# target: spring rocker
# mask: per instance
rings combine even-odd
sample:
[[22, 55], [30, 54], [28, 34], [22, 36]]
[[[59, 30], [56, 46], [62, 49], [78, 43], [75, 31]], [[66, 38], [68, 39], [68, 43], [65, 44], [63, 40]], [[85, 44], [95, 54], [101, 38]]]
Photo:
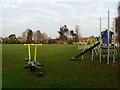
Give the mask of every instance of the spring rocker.
[[[43, 74], [43, 72], [41, 72], [41, 67], [42, 69], [43, 64], [42, 64], [39, 62], [38, 62], [36, 57], [37, 53], [37, 46], [43, 45], [41, 44], [23, 44], [26, 45], [28, 48], [28, 58], [25, 58], [25, 62], [26, 62], [25, 68], [28, 68], [31, 72], [35, 72], [36, 73], [40, 76], [44, 75]], [[34, 56], [32, 59], [31, 54], [31, 46], [34, 46]]]

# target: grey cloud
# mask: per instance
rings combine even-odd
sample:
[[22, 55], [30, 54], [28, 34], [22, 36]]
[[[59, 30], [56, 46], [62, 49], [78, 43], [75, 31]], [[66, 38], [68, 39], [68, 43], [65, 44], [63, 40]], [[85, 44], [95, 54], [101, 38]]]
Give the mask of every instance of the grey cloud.
[[[3, 34], [4, 36], [8, 36], [11, 32], [16, 33], [19, 37], [23, 31], [28, 28], [30, 28], [34, 30], [39, 29], [42, 31], [40, 32], [45, 32], [50, 35], [49, 36], [53, 37], [57, 37], [57, 30], [58, 30], [60, 25], [62, 25], [67, 24], [70, 28], [71, 29], [73, 28], [74, 30], [74, 26], [77, 24], [80, 25], [81, 29], [81, 32], [83, 36], [92, 35], [97, 35], [99, 34], [99, 18], [102, 17], [103, 21], [103, 22], [106, 26], [107, 20], [107, 10], [110, 9], [111, 13], [111, 18], [115, 17], [116, 13], [117, 13], [116, 8], [117, 3], [106, 3], [84, 2], [36, 2], [29, 2], [26, 0], [22, 2], [5, 2], [1, 3], [4, 4], [3, 8], [3, 12], [2, 16], [3, 20]], [[98, 30], [96, 30], [97, 28]], [[95, 32], [97, 31], [97, 33]]]

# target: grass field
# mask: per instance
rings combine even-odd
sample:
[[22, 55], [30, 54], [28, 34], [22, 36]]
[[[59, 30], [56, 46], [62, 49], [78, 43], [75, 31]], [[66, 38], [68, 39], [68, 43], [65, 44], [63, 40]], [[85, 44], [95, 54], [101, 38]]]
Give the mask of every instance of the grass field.
[[27, 52], [27, 47], [23, 45], [16, 45], [10, 44], [12, 45], [3, 45], [2, 48], [2, 84], [3, 88], [117, 88], [118, 86], [118, 65], [117, 63], [113, 64], [111, 60], [111, 64], [107, 65], [105, 59], [104, 61], [103, 59], [101, 64], [98, 60], [98, 56], [96, 56], [94, 61], [91, 61], [91, 57], [90, 53], [85, 54], [84, 59], [85, 60], [71, 61], [70, 58], [76, 55], [81, 51], [79, 50], [77, 50], [77, 45], [45, 45], [39, 46], [38, 51], [38, 56], [37, 54], [38, 61], [40, 61], [44, 65], [42, 69], [42, 70], [44, 74], [42, 77], [37, 77], [36, 75], [29, 72], [25, 69], [24, 68], [25, 63], [24, 60], [28, 55]]

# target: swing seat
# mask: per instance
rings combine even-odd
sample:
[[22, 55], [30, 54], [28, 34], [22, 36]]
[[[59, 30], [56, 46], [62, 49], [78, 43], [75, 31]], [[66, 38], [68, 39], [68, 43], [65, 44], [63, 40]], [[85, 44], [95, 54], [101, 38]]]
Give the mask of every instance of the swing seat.
[[31, 61], [30, 64], [34, 64], [34, 61]]
[[36, 61], [33, 63], [37, 66], [43, 66], [43, 64], [39, 63], [41, 62]]

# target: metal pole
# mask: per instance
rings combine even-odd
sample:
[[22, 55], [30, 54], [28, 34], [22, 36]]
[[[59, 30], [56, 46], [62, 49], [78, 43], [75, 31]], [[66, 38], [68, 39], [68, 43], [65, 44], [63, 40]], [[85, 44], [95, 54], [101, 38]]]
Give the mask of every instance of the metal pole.
[[29, 62], [30, 64], [31, 57], [31, 53], [30, 50], [31, 52], [30, 48], [30, 44], [28, 44], [28, 52]]
[[100, 42], [100, 59], [99, 59], [101, 63], [101, 46], [102, 42], [101, 37], [101, 17], [100, 19], [100, 40], [99, 38]]
[[107, 60], [107, 64], [109, 64], [109, 60], [110, 58], [109, 55], [110, 53], [109, 50], [110, 52], [109, 47], [109, 43], [110, 39], [109, 41], [110, 29], [110, 20], [109, 16], [110, 18], [110, 13], [108, 9], [108, 53]]
[[36, 61], [36, 55], [37, 49], [37, 45], [35, 45], [35, 49], [34, 56], [34, 61]]

